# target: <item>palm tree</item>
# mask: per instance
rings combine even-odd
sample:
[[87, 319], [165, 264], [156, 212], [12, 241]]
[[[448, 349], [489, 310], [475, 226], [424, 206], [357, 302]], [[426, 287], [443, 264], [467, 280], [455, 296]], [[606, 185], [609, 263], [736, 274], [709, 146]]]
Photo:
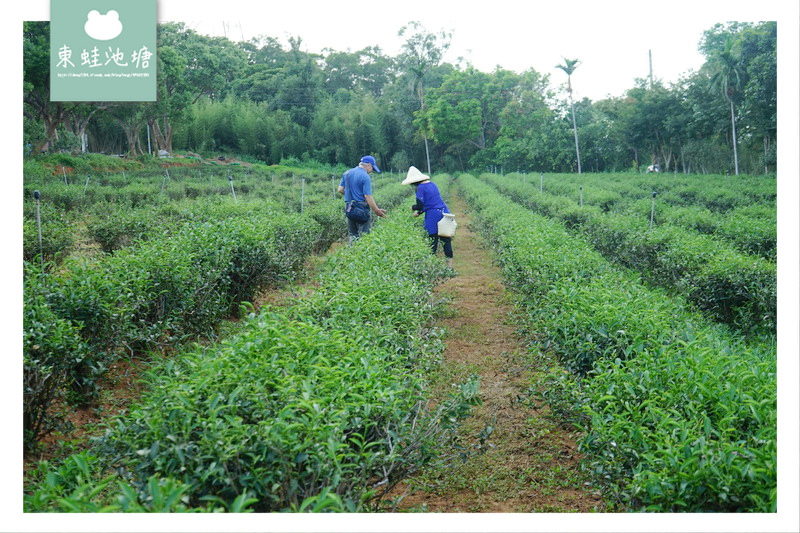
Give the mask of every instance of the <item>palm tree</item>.
[[[452, 35], [442, 30], [436, 34], [428, 32], [421, 23], [412, 20], [407, 26], [403, 26], [397, 34], [403, 38], [408, 30], [415, 31], [413, 35], [408, 36], [402, 48], [401, 61], [407, 68], [412, 77], [413, 83], [413, 89], [420, 104], [420, 115], [424, 114], [425, 108], [423, 80], [428, 72], [439, 65], [444, 55], [449, 48]], [[428, 173], [432, 173], [428, 143], [427, 131], [422, 131], [426, 154]]]
[[581, 164], [578, 139], [577, 129], [575, 115], [575, 110], [572, 95], [571, 76], [579, 64], [579, 59], [574, 59], [572, 60], [564, 58], [564, 65], [556, 65], [556, 67], [564, 71], [568, 77], [568, 91], [572, 115], [573, 128], [575, 141], [577, 160], [578, 174], [581, 174]]
[[713, 56], [713, 66], [714, 70], [711, 76], [711, 90], [722, 93], [729, 102], [732, 128], [732, 141], [734, 153], [735, 175], [739, 173], [736, 126], [735, 120], [734, 97], [743, 85], [744, 72], [741, 61], [741, 54], [734, 46], [733, 38], [729, 37], [725, 41], [723, 49]]

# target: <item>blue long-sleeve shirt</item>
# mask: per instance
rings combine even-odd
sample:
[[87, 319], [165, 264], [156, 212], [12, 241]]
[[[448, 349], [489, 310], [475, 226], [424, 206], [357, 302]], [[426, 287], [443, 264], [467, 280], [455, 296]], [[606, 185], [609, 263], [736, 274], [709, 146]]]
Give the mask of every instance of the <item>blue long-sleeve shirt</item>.
[[438, 234], [438, 222], [441, 220], [443, 212], [449, 212], [449, 209], [442, 198], [438, 188], [432, 181], [420, 184], [416, 188], [416, 196], [417, 202], [413, 208], [417, 211], [424, 212], [425, 216], [424, 223], [424, 227], [429, 234]]

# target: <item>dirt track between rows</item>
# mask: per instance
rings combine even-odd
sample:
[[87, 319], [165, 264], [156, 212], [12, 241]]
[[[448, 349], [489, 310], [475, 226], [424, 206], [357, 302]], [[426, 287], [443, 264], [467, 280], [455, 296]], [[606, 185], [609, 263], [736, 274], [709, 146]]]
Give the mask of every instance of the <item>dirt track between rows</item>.
[[553, 512], [588, 512], [605, 510], [599, 494], [588, 486], [580, 470], [575, 436], [548, 417], [546, 408], [531, 403], [528, 389], [536, 384], [536, 357], [529, 356], [527, 342], [518, 336], [512, 321], [513, 303], [503, 283], [500, 268], [493, 264], [490, 251], [482, 246], [480, 237], [471, 230], [469, 211], [461, 198], [457, 196], [449, 201], [451, 210], [458, 215], [459, 226], [454, 242], [454, 265], [457, 275], [436, 288], [437, 296], [450, 300], [448, 312], [436, 324], [446, 329], [443, 373], [455, 383], [462, 382], [472, 373], [480, 375], [480, 395], [483, 403], [465, 423], [462, 434], [464, 441], [475, 447], [480, 443], [479, 434], [490, 427], [492, 431], [484, 453], [474, 454], [465, 462], [433, 471], [425, 471], [396, 487], [390, 496], [397, 504], [396, 511], [508, 513]]

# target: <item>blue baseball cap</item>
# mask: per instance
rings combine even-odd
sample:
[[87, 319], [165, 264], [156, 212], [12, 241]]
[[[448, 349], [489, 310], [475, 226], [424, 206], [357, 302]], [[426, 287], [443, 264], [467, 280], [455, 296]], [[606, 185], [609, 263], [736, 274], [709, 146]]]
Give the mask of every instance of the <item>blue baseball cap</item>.
[[378, 167], [376, 163], [376, 161], [374, 157], [370, 155], [368, 155], [361, 158], [361, 162], [364, 163], [369, 163], [373, 168], [376, 172], [380, 173], [381, 171]]

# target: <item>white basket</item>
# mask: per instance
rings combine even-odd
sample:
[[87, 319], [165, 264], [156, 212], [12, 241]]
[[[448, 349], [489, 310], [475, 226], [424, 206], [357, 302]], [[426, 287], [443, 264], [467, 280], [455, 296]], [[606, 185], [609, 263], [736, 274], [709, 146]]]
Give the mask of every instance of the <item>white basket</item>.
[[451, 213], [443, 213], [443, 216], [438, 223], [438, 235], [441, 237], [453, 237], [455, 234], [457, 223], [455, 220], [455, 215]]

